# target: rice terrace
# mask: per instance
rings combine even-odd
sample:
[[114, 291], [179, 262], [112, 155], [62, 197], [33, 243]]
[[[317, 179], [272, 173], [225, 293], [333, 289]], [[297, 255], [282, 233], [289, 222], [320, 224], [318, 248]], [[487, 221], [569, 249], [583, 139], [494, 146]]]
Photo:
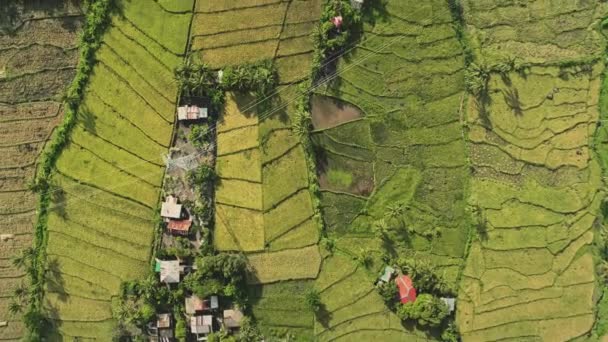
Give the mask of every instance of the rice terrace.
[[608, 0], [0, 0], [0, 291], [0, 341], [207, 341], [211, 342], [314, 341], [608, 341]]

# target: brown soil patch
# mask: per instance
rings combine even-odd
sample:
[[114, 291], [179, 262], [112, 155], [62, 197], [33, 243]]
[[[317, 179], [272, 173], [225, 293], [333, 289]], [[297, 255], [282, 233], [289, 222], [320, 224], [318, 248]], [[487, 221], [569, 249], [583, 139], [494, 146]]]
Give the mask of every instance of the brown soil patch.
[[314, 95], [311, 102], [312, 106], [312, 120], [314, 128], [318, 130], [334, 127], [340, 124], [361, 118], [363, 114], [358, 108], [350, 104], [326, 96]]

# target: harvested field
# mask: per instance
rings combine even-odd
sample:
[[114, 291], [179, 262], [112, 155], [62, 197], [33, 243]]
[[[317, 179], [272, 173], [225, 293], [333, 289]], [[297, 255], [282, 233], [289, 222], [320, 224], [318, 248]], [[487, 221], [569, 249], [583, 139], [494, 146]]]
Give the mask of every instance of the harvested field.
[[113, 16], [111, 27], [103, 36], [103, 43], [96, 54], [97, 63], [93, 69], [77, 119], [76, 126], [71, 132], [68, 145], [58, 158], [52, 180], [56, 191], [51, 204], [48, 225], [49, 234], [47, 253], [54, 270], [47, 277], [47, 289], [44, 306], [55, 324], [53, 339], [80, 339], [111, 340], [114, 324], [111, 311], [111, 299], [118, 294], [120, 282], [143, 277], [149, 268], [149, 256], [153, 232], [153, 213], [158, 201], [163, 173], [162, 155], [167, 152], [172, 132], [177, 90], [172, 70], [182, 60], [185, 50], [193, 1], [180, 1], [178, 9], [189, 8], [183, 11], [168, 11], [155, 1], [152, 6], [137, 2], [125, 2], [122, 14]]
[[27, 189], [34, 176], [37, 159], [56, 126], [61, 122], [63, 115], [61, 98], [74, 75], [78, 57], [77, 43], [82, 23], [82, 13], [78, 5], [70, 1], [54, 1], [49, 4], [13, 1], [0, 4], [0, 12], [14, 13], [10, 19], [0, 17], [0, 153], [4, 157], [0, 170], [0, 234], [16, 234], [12, 240], [1, 242], [2, 270], [0, 274], [0, 321], [8, 321], [8, 325], [0, 328], [0, 338], [4, 341], [20, 340], [23, 335], [23, 326], [19, 316], [10, 315], [7, 308], [14, 290], [18, 285], [27, 282], [24, 271], [14, 267], [10, 259], [25, 248], [31, 247], [37, 197]]

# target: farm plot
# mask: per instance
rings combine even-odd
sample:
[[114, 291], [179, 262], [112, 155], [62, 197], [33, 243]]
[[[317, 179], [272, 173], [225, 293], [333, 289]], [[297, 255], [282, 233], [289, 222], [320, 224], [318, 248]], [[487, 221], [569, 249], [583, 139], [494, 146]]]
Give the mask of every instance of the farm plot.
[[[52, 179], [55, 188], [48, 223], [49, 236], [47, 250], [48, 260], [52, 269], [47, 278], [47, 293], [45, 297], [45, 308], [55, 324], [54, 334], [60, 339], [81, 339], [110, 340], [114, 329], [111, 308], [111, 299], [118, 294], [120, 282], [142, 277], [148, 269], [150, 248], [152, 242], [154, 209], [157, 205], [163, 172], [162, 157], [167, 152], [171, 137], [177, 90], [173, 77], [173, 69], [182, 59], [185, 52], [191, 12], [173, 13], [157, 3], [125, 2], [122, 14], [113, 16], [111, 27], [104, 35], [102, 45], [96, 53], [96, 61], [69, 143], [58, 159]], [[191, 9], [193, 1], [187, 1]], [[187, 8], [186, 2], [179, 3]]]
[[9, 314], [8, 307], [14, 289], [27, 281], [24, 272], [14, 267], [10, 259], [32, 244], [32, 233], [35, 219], [36, 197], [28, 188], [29, 182], [33, 179], [38, 157], [57, 124], [62, 120], [63, 112], [61, 97], [74, 76], [78, 55], [77, 43], [82, 21], [82, 10], [71, 1], [55, 1], [50, 4], [23, 4], [17, 1], [0, 4], [0, 12], [13, 14], [10, 19], [0, 17], [0, 154], [4, 155], [0, 171], [0, 234], [13, 234], [14, 238], [1, 242], [0, 303], [0, 321], [7, 321], [8, 325], [0, 328], [1, 340], [20, 340], [24, 329], [19, 316]]
[[[198, 2], [192, 29], [192, 50], [200, 52], [202, 60], [214, 67], [220, 67], [268, 58], [274, 59], [278, 67], [279, 78], [284, 87], [278, 89], [271, 109], [261, 113], [254, 104], [256, 99], [248, 94], [228, 94], [225, 112], [218, 124], [218, 148], [217, 169], [221, 180], [216, 192], [217, 212], [215, 242], [217, 248], [225, 250], [243, 250], [248, 252], [261, 252], [267, 250], [278, 252], [284, 249], [296, 249], [314, 245], [318, 240], [318, 229], [312, 220], [312, 205], [308, 191], [308, 178], [305, 156], [297, 138], [291, 134], [287, 103], [295, 93], [286, 84], [302, 81], [309, 73], [310, 64], [297, 61], [287, 69], [281, 67], [282, 61], [311, 53], [312, 47], [308, 37], [320, 15], [321, 1], [308, 1], [240, 2]], [[299, 75], [286, 75], [295, 69]], [[257, 254], [256, 260], [264, 259]], [[249, 18], [243, 21], [234, 18]], [[299, 251], [287, 252], [296, 255]], [[275, 260], [270, 253], [268, 258]]]
[[[515, 73], [490, 76], [487, 99], [469, 101], [469, 147], [473, 173], [470, 203], [479, 209], [479, 225], [477, 237], [473, 242], [460, 286], [458, 320], [464, 339], [491, 340], [496, 338], [558, 340], [573, 339], [589, 333], [593, 327], [596, 284], [592, 248], [594, 225], [604, 193], [601, 179], [602, 171], [590, 146], [598, 119], [598, 102], [603, 64], [590, 61], [593, 57], [600, 57], [605, 43], [594, 26], [608, 11], [603, 3], [574, 3], [538, 9], [533, 4], [515, 7], [507, 6], [500, 9], [502, 25], [491, 24], [489, 19], [498, 9], [467, 1], [465, 5], [465, 17], [469, 20], [472, 39], [477, 42], [476, 56], [491, 65], [511, 56], [536, 65]], [[576, 59], [584, 61], [580, 66], [567, 66]]]
[[[434, 339], [423, 332], [407, 327], [387, 308], [374, 289], [373, 284], [381, 266], [380, 255], [385, 249], [374, 233], [374, 227], [381, 218], [387, 225], [395, 249], [385, 251], [394, 256], [412, 255], [427, 260], [442, 272], [451, 286], [456, 288], [458, 274], [463, 264], [468, 230], [467, 216], [465, 211], [468, 180], [465, 147], [460, 120], [462, 102], [464, 98], [464, 60], [462, 51], [452, 26], [452, 19], [447, 3], [439, 0], [423, 2], [394, 0], [386, 2], [373, 24], [365, 23], [362, 40], [346, 59], [340, 60], [338, 81], [314, 97], [312, 110], [319, 181], [322, 189], [321, 205], [328, 235], [336, 241], [337, 252], [325, 259], [315, 285], [321, 294], [327, 317], [315, 323], [316, 339], [321, 341], [380, 340], [394, 341]], [[352, 260], [364, 253], [372, 255], [373, 265], [367, 269]]]
[[[221, 180], [216, 192], [216, 229], [213, 242], [221, 250], [243, 250], [250, 253], [250, 262], [257, 275], [249, 281], [263, 283], [255, 288], [266, 289], [266, 284], [284, 280], [316, 277], [321, 262], [317, 244], [319, 237], [319, 226], [313, 219], [313, 209], [308, 188], [308, 172], [304, 153], [298, 138], [291, 133], [289, 117], [293, 110], [296, 84], [309, 76], [312, 57], [312, 43], [309, 36], [318, 22], [322, 5], [321, 0], [291, 1], [248, 1], [199, 1], [193, 21], [192, 34], [192, 49], [199, 52], [202, 60], [216, 68], [265, 59], [273, 59], [278, 71], [279, 85], [269, 110], [261, 112], [254, 104], [256, 99], [246, 94], [228, 94], [225, 112], [218, 125], [218, 148], [217, 169]], [[279, 325], [308, 341], [312, 320], [303, 325], [302, 318], [293, 313], [277, 321], [263, 313], [267, 294], [273, 291], [261, 290], [262, 295], [254, 310], [265, 331]]]
[[[590, 246], [593, 240], [593, 226], [603, 195], [601, 188], [601, 168], [593, 157], [589, 144], [598, 119], [597, 103], [602, 65], [596, 64], [590, 74], [577, 74], [567, 80], [558, 77], [559, 69], [554, 67], [532, 67], [525, 78], [517, 74], [510, 74], [507, 82], [492, 76], [489, 86], [492, 91], [488, 120], [481, 121], [477, 108], [472, 105], [469, 112], [469, 120], [472, 124], [469, 136], [473, 174], [471, 203], [480, 209], [482, 227], [478, 229], [478, 238], [473, 242], [460, 288], [459, 325], [464, 338], [487, 340], [509, 337], [514, 339], [533, 336], [543, 340], [570, 339], [589, 333], [594, 321], [593, 309], [595, 288], [594, 263]], [[517, 93], [522, 115], [516, 113], [505, 94]], [[554, 97], [546, 95], [556, 91]]]
[[498, 1], [483, 1], [467, 0], [462, 2], [464, 9], [464, 18], [471, 33], [472, 45], [479, 50], [482, 59], [496, 60], [509, 56], [521, 58], [532, 63], [542, 63], [561, 62], [574, 59], [595, 56], [604, 49], [604, 40], [599, 30], [595, 29], [599, 22], [606, 14], [606, 4], [600, 1], [580, 2], [571, 2], [565, 1], [553, 3], [548, 3], [528, 1], [506, 3], [502, 4]]
[[263, 328], [266, 337], [285, 337], [290, 333], [297, 337], [297, 341], [311, 341], [314, 339], [313, 328], [313, 314], [306, 303], [305, 295], [313, 286], [313, 281], [303, 281], [286, 281], [265, 285], [251, 285], [249, 291], [249, 298], [253, 307], [253, 313], [257, 320]]
[[[339, 79], [325, 91], [319, 91], [313, 101], [313, 123], [316, 129], [313, 139], [317, 147], [318, 174], [322, 191], [322, 209], [329, 234], [339, 239], [350, 236], [372, 237], [374, 223], [383, 218], [397, 237], [393, 253], [400, 256], [415, 252], [418, 257], [429, 259], [443, 272], [454, 288], [466, 246], [467, 226], [465, 208], [468, 171], [460, 119], [461, 104], [464, 98], [464, 63], [462, 50], [452, 27], [452, 18], [445, 2], [388, 1], [383, 10], [384, 18], [377, 18], [374, 25], [365, 23], [362, 41], [338, 67]], [[397, 208], [393, 214], [389, 213], [389, 208]]]

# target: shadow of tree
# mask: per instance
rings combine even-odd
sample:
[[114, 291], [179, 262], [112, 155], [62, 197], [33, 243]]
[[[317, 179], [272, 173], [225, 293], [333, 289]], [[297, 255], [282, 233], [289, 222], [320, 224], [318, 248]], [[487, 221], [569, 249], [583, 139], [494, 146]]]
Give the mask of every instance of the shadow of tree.
[[78, 113], [78, 116], [84, 127], [87, 131], [93, 134], [97, 134], [96, 127], [96, 116], [92, 113], [88, 107], [84, 106], [82, 106]]
[[502, 91], [505, 102], [512, 110], [515, 115], [520, 117], [523, 116], [522, 104], [520, 100], [518, 90], [515, 88], [509, 88], [507, 89]]
[[67, 218], [66, 203], [66, 194], [63, 188], [56, 184], [52, 184], [50, 191], [53, 204], [50, 208], [50, 211], [55, 213], [63, 218]]
[[65, 281], [63, 277], [60, 269], [61, 265], [57, 258], [53, 258], [48, 261], [46, 271], [47, 287], [50, 292], [54, 292], [58, 295], [58, 299], [63, 302], [67, 301], [68, 297], [65, 291]]
[[316, 320], [326, 329], [329, 329], [329, 324], [333, 316], [331, 312], [327, 310], [327, 308], [325, 304], [321, 303], [321, 304], [318, 310], [315, 315]]

